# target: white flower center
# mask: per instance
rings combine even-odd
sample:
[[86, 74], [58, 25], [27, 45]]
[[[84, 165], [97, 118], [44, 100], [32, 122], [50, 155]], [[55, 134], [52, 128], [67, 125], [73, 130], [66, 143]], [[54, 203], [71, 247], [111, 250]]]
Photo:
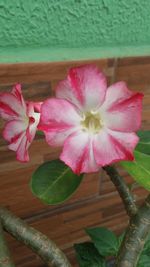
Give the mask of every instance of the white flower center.
[[82, 130], [84, 131], [88, 131], [95, 134], [96, 133], [98, 133], [103, 126], [103, 122], [102, 121], [99, 113], [94, 112], [90, 111], [91, 112], [86, 112], [83, 116], [83, 120], [81, 122]]

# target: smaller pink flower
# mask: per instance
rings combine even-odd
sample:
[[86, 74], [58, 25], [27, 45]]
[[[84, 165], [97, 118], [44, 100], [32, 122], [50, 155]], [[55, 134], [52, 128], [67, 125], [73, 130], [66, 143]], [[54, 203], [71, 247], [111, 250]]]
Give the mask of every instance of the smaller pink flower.
[[5, 140], [9, 142], [8, 148], [11, 150], [16, 151], [16, 156], [18, 161], [25, 162], [29, 161], [28, 149], [34, 138], [36, 133], [37, 128], [40, 118], [40, 109], [41, 103], [25, 102], [22, 95], [21, 88], [21, 84], [16, 84], [13, 89], [11, 93], [0, 93], [0, 116], [8, 122], [7, 122], [3, 131], [3, 136]]
[[100, 167], [122, 160], [134, 160], [133, 151], [138, 141], [138, 136], [134, 133], [139, 129], [141, 122], [141, 114], [143, 94], [133, 92], [129, 90], [124, 82], [119, 82], [114, 84], [107, 88], [106, 77], [94, 66], [89, 65], [70, 69], [67, 79], [60, 82], [56, 90], [56, 98], [49, 99], [44, 102], [41, 108], [41, 120], [39, 125], [39, 129], [43, 130], [46, 136], [46, 140], [50, 146], [63, 146], [63, 150], [60, 156], [60, 159], [70, 166], [75, 173], [86, 173], [98, 171]]

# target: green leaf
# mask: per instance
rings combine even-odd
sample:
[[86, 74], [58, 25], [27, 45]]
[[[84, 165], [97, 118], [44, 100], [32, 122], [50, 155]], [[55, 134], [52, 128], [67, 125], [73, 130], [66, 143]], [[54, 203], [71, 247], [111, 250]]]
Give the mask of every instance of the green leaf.
[[145, 154], [146, 154], [150, 155], [150, 131], [140, 131], [137, 133], [140, 138], [140, 140], [137, 146], [136, 145], [136, 150]]
[[125, 232], [124, 232], [119, 236], [118, 237], [118, 251], [122, 243], [123, 239], [125, 235]]
[[135, 149], [134, 153], [135, 159], [134, 161], [123, 161], [119, 163], [126, 169], [126, 170], [139, 184], [145, 188], [145, 189], [150, 190], [150, 147], [150, 131], [140, 131], [137, 133], [140, 138], [140, 140], [138, 144]]
[[140, 141], [141, 142], [146, 143], [150, 143], [150, 130], [143, 131], [141, 130], [137, 132], [138, 137], [139, 135]]
[[33, 193], [35, 195], [39, 198], [44, 202], [48, 204], [56, 204], [61, 203], [67, 199], [73, 194], [80, 184], [82, 180], [83, 176], [83, 175], [78, 176], [72, 172], [72, 170], [62, 162], [59, 160], [52, 160], [54, 161], [44, 163], [33, 173], [30, 185]]
[[140, 257], [139, 261], [137, 265], [137, 267], [150, 267], [150, 256], [145, 254], [142, 254]]
[[118, 251], [118, 241], [116, 235], [111, 231], [105, 228], [101, 227], [98, 227], [94, 228], [90, 228], [86, 229], [87, 234], [90, 236], [96, 248], [100, 254], [100, 255], [105, 256], [112, 256], [112, 255], [116, 256]]
[[76, 249], [76, 254], [78, 262], [80, 267], [106, 267], [106, 263], [104, 258], [99, 254], [97, 250], [93, 244], [94, 243], [88, 242], [84, 242], [86, 243], [76, 244], [74, 245], [75, 251]]
[[150, 258], [150, 234], [149, 234], [146, 241], [143, 249], [142, 254], [147, 254]]
[[150, 156], [146, 154], [142, 153], [138, 151], [136, 151], [134, 152], [135, 160], [133, 161], [123, 161], [119, 163], [126, 169], [126, 170], [138, 183], [148, 190], [150, 190]]

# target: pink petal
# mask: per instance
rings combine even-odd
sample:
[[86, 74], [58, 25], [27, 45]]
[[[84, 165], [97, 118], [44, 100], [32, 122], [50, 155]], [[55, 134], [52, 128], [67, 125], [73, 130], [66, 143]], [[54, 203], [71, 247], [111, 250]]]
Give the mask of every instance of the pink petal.
[[77, 106], [80, 109], [82, 109], [82, 106], [78, 99], [77, 100], [76, 95], [73, 89], [72, 90], [72, 86], [69, 78], [60, 82], [59, 83], [56, 89], [56, 97], [58, 98], [65, 99]]
[[[10, 144], [8, 146], [9, 149], [16, 152], [16, 156], [17, 160], [22, 161], [20, 162], [25, 162], [29, 161], [28, 150], [30, 144], [27, 139], [26, 133], [25, 131], [21, 131], [18, 126], [16, 122], [15, 124], [12, 120], [11, 122], [8, 122], [4, 131], [4, 135], [6, 140], [10, 142]], [[14, 136], [12, 138], [12, 135], [10, 131], [9, 132], [9, 127], [11, 130], [11, 126], [12, 124], [16, 125], [16, 132], [13, 131]]]
[[12, 90], [12, 94], [16, 96], [16, 99], [17, 97], [20, 102], [22, 99], [21, 94], [22, 96], [21, 88], [21, 84], [18, 84], [14, 85], [14, 86]]
[[18, 148], [25, 134], [25, 132], [22, 132], [16, 136], [15, 137], [12, 141], [8, 146], [9, 149], [13, 151], [17, 151]]
[[1, 93], [0, 96], [0, 114], [3, 118], [8, 120], [15, 119], [18, 117], [27, 115], [26, 114], [26, 106], [22, 96], [19, 89], [19, 92], [16, 87], [12, 91], [12, 93]]
[[25, 133], [21, 141], [19, 146], [18, 147], [16, 155], [17, 160], [19, 160], [21, 162], [28, 162], [29, 160], [28, 150], [31, 143], [29, 143], [26, 137], [26, 135]]
[[128, 98], [123, 100], [122, 102], [116, 103], [109, 108], [105, 111], [100, 111], [101, 115], [106, 127], [108, 128], [116, 131], [131, 132], [137, 131], [140, 127], [141, 123], [142, 105], [142, 101], [143, 95], [138, 93], [137, 94], [133, 94]]
[[135, 133], [124, 133], [112, 131], [107, 129], [102, 129], [98, 135], [95, 135], [95, 137], [93, 141], [94, 150], [94, 154], [96, 162], [101, 166], [104, 166], [122, 160], [134, 160], [133, 151], [139, 139], [138, 138]]
[[56, 90], [56, 93], [57, 97], [64, 98], [72, 102], [80, 108], [83, 107], [84, 110], [88, 111], [91, 109], [95, 109], [100, 106], [103, 102], [105, 98], [106, 88], [106, 79], [102, 72], [99, 72], [98, 68], [96, 66], [90, 65], [85, 65], [87, 66], [83, 66], [75, 68], [70, 69], [69, 74], [67, 80], [64, 81], [59, 84]]
[[53, 129], [48, 131], [44, 131], [45, 133], [46, 142], [51, 146], [54, 146], [59, 147], [63, 145], [65, 140], [66, 140], [67, 137], [77, 130], [77, 129], [73, 127], [71, 128], [66, 129], [68, 128], [66, 128], [62, 130], [58, 129], [58, 130], [55, 129], [54, 131]]
[[[17, 159], [18, 160], [22, 162], [26, 162], [29, 160], [28, 151], [27, 151], [34, 137], [36, 132], [36, 128], [34, 126], [34, 131], [29, 128], [28, 129], [28, 124], [27, 124], [22, 121], [17, 121], [13, 120], [15, 121], [9, 121], [6, 125], [4, 129], [3, 134], [4, 139], [8, 141], [10, 143], [8, 146], [9, 149], [15, 151], [16, 151]], [[28, 131], [30, 131], [30, 136], [27, 135]]]
[[108, 109], [115, 104], [116, 104], [120, 103], [126, 99], [127, 99], [133, 95], [133, 92], [128, 89], [125, 82], [118, 82], [114, 84], [109, 87], [108, 88], [106, 94], [105, 100], [102, 106], [103, 107], [105, 107], [105, 109]]
[[[19, 116], [18, 111], [19, 110], [18, 107], [18, 102], [17, 102], [15, 97], [11, 94], [7, 93], [1, 93], [0, 96], [0, 114], [2, 118], [8, 120], [13, 118], [17, 118]], [[14, 106], [13, 104], [14, 102]]]
[[36, 113], [38, 114], [34, 114], [34, 117], [30, 117], [30, 119], [28, 130], [27, 128], [28, 134], [28, 141], [31, 142], [32, 142], [35, 136], [37, 129], [38, 123], [39, 125], [40, 118], [40, 114]]
[[34, 107], [34, 108], [36, 112], [40, 112], [42, 104], [44, 103], [42, 102], [35, 102], [33, 103]]
[[13, 87], [12, 92], [12, 93], [20, 103], [21, 105], [25, 106], [25, 104], [22, 94], [21, 88], [21, 84], [17, 84]]
[[76, 108], [69, 102], [65, 100], [61, 99], [47, 99], [43, 104], [41, 108], [41, 118], [40, 123], [38, 127], [38, 129], [44, 131], [45, 133], [48, 144], [53, 145], [62, 145], [67, 136], [73, 132], [74, 130], [80, 126], [81, 117], [80, 116], [77, 112]]
[[26, 132], [27, 138], [29, 142], [32, 142], [35, 136], [38, 124], [39, 124], [40, 118], [40, 114], [41, 113], [37, 112], [34, 111], [35, 107], [35, 103], [33, 102], [28, 102], [27, 105], [27, 114], [29, 119], [29, 123], [28, 128]]
[[22, 121], [12, 120], [14, 121], [9, 121], [6, 125], [4, 129], [3, 134], [4, 139], [11, 143], [19, 137], [22, 132], [26, 131], [26, 130], [28, 126], [28, 124], [27, 124]]
[[33, 112], [31, 113], [37, 112], [35, 113], [40, 113], [42, 104], [44, 103], [42, 102], [38, 102], [26, 101], [27, 111], [28, 116], [30, 111], [30, 113]]
[[8, 146], [9, 149], [15, 151], [16, 151], [16, 156], [17, 160], [19, 160], [21, 162], [28, 162], [29, 160], [28, 149], [31, 143], [32, 142], [29, 142], [25, 131], [23, 132], [22, 132], [16, 136], [15, 137], [12, 141]]
[[12, 94], [15, 95], [16, 99], [18, 99], [18, 101], [19, 101], [22, 108], [22, 110], [21, 108], [22, 112], [18, 114], [22, 115], [20, 114], [22, 114], [23, 117], [26, 112], [26, 104], [23, 97], [21, 88], [21, 84], [17, 84], [13, 87], [12, 92]]
[[26, 134], [27, 133], [23, 132], [20, 137], [16, 142], [12, 143], [8, 146], [8, 148], [14, 151], [16, 151], [16, 156], [17, 160], [19, 160], [21, 162], [25, 162], [29, 161], [29, 159], [28, 150], [31, 143], [27, 140]]
[[60, 156], [60, 159], [66, 163], [76, 174], [85, 173], [95, 172], [99, 170], [99, 166], [96, 163], [94, 158], [93, 151], [92, 139], [88, 134], [88, 133], [79, 132], [75, 132], [67, 138], [64, 144], [63, 151]]
[[11, 120], [13, 117], [14, 119], [18, 117], [18, 113], [11, 108], [8, 104], [4, 103], [1, 99], [1, 94], [0, 97], [0, 115], [3, 119], [7, 120]]

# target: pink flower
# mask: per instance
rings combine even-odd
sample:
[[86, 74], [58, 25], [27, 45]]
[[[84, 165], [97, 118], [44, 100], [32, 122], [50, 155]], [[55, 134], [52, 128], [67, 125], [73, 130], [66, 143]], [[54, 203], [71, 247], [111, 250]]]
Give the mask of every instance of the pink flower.
[[99, 72], [97, 68], [89, 65], [70, 69], [67, 79], [63, 81], [61, 81], [56, 89], [56, 98], [49, 99], [44, 102], [41, 108], [41, 119], [39, 128], [44, 131], [48, 144], [52, 146], [63, 146], [63, 150], [60, 156], [60, 159], [70, 166], [75, 173], [86, 173], [98, 171], [100, 167], [122, 160], [134, 160], [133, 151], [138, 141], [138, 136], [133, 132], [137, 131], [141, 123], [141, 109], [143, 94], [130, 92], [123, 81], [114, 84], [107, 88], [106, 79], [103, 73]]
[[[22, 162], [26, 162], [29, 161], [28, 149], [35, 136], [37, 128], [40, 118], [40, 113], [39, 113], [41, 103], [34, 103], [30, 102], [26, 103], [25, 102], [22, 95], [21, 89], [21, 85], [17, 84], [13, 89], [11, 93], [1, 93], [0, 96], [0, 114], [2, 118], [8, 121], [5, 126], [4, 130], [3, 131], [3, 136], [5, 140], [9, 142], [8, 148], [11, 150], [16, 151], [17, 159]], [[35, 108], [38, 111], [38, 112], [35, 112]]]

